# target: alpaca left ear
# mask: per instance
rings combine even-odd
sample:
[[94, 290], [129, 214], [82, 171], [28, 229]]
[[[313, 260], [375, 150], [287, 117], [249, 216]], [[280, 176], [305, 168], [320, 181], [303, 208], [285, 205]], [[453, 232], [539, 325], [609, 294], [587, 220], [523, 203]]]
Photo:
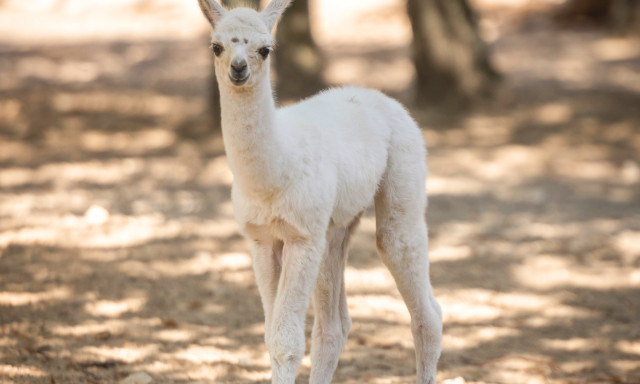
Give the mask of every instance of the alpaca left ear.
[[262, 16], [269, 30], [273, 30], [278, 20], [286, 9], [292, 2], [292, 0], [272, 0], [267, 6], [261, 13]]

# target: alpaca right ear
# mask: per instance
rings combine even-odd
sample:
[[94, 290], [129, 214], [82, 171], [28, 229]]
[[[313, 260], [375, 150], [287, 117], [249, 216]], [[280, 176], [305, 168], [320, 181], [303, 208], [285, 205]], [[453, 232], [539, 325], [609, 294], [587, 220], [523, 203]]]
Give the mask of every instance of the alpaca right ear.
[[218, 3], [214, 0], [198, 0], [201, 9], [204, 15], [212, 26], [215, 28], [215, 24], [225, 15], [227, 11]]
[[272, 0], [267, 6], [261, 13], [269, 30], [273, 30], [278, 20], [281, 16], [284, 11], [292, 4], [292, 0]]

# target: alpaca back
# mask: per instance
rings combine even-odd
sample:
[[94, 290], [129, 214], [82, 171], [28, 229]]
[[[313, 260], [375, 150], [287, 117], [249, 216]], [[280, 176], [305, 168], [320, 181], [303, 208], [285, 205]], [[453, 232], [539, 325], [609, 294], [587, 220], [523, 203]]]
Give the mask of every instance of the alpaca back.
[[[287, 147], [295, 152], [293, 169], [302, 166], [327, 188], [335, 190], [335, 203], [331, 220], [338, 225], [346, 225], [371, 203], [386, 170], [390, 155], [398, 151], [414, 151], [424, 167], [424, 145], [418, 127], [403, 107], [397, 102], [378, 91], [354, 87], [343, 87], [328, 90], [294, 105], [279, 109], [276, 115], [278, 128], [283, 132], [280, 136], [287, 141]], [[424, 181], [423, 171], [416, 176]]]

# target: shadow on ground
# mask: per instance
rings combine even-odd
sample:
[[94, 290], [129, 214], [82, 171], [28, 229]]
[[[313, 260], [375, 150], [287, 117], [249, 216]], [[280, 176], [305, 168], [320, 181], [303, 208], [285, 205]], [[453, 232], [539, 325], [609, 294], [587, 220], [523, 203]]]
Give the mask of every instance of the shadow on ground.
[[[204, 39], [34, 46], [2, 45], [0, 51], [0, 381], [27, 383], [112, 383], [136, 371], [146, 371], [161, 383], [267, 383], [270, 376], [267, 353], [262, 341], [262, 310], [253, 279], [247, 243], [238, 235], [229, 199], [231, 180], [219, 135], [211, 131], [206, 99], [210, 62]], [[509, 79], [504, 103], [462, 116], [444, 116], [417, 106], [412, 110], [423, 126], [430, 152], [429, 213], [433, 286], [445, 312], [445, 337], [439, 380], [462, 376], [469, 383], [630, 383], [640, 381], [640, 303], [640, 133], [640, 56], [615, 54], [613, 47], [626, 44], [592, 32], [568, 32], [556, 39], [530, 32], [500, 38], [495, 45], [497, 59]], [[375, 254], [374, 221], [370, 211], [356, 236], [347, 273], [350, 309], [354, 322], [334, 383], [411, 383], [415, 374], [408, 315], [391, 279]], [[407, 48], [398, 47], [365, 58], [388, 65]], [[299, 382], [308, 380], [310, 361], [304, 360]]]

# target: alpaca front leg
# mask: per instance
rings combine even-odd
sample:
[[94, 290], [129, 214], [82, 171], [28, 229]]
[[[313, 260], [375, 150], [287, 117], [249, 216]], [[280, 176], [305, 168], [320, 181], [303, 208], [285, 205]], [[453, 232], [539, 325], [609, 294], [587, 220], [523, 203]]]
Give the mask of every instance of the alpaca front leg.
[[327, 247], [320, 268], [313, 296], [314, 316], [314, 323], [312, 335], [310, 384], [329, 384], [338, 364], [339, 357], [344, 347], [351, 324], [351, 320], [348, 313], [344, 280], [344, 273], [350, 232], [355, 227], [355, 223], [349, 228], [330, 228], [327, 234]]
[[260, 294], [264, 312], [265, 320], [265, 342], [269, 346], [270, 338], [271, 322], [273, 310], [281, 268], [281, 262], [283, 243], [278, 241], [270, 247], [255, 241], [252, 246], [252, 254], [254, 273], [257, 286]]
[[270, 334], [269, 348], [272, 364], [272, 384], [294, 384], [296, 374], [305, 352], [305, 316], [316, 280], [322, 255], [324, 244], [316, 241], [316, 243], [285, 243], [283, 251], [282, 264], [282, 270], [274, 306]]

